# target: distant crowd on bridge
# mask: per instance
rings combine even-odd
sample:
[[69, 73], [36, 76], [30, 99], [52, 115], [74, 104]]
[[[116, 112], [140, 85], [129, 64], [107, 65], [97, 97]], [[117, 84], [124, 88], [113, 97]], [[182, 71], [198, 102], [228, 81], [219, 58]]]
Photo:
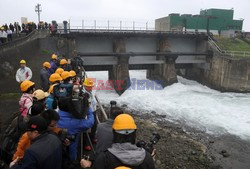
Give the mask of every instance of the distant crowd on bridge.
[[33, 30], [37, 29], [42, 30], [40, 29], [46, 30], [50, 30], [50, 33], [55, 34], [58, 26], [56, 22], [54, 23], [40, 22], [37, 24], [33, 22], [23, 23], [21, 25], [17, 22], [14, 22], [14, 24], [10, 23], [9, 26], [7, 23], [1, 26], [0, 27], [0, 44], [12, 41], [14, 39], [12, 38], [17, 38], [23, 35], [27, 35], [33, 31]]

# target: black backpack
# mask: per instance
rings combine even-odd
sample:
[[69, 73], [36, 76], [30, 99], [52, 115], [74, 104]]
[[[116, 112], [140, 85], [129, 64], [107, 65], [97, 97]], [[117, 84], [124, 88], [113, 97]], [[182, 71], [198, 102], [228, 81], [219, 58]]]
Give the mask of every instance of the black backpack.
[[15, 116], [11, 123], [6, 130], [4, 134], [3, 142], [1, 148], [1, 160], [2, 160], [7, 164], [9, 164], [12, 160], [12, 158], [16, 150], [17, 145], [19, 140], [22, 135], [26, 130], [26, 125], [22, 116], [18, 114], [18, 115]]
[[54, 106], [54, 105], [58, 104], [60, 110], [65, 111], [71, 113], [74, 117], [78, 119], [82, 119], [85, 118], [89, 108], [89, 100], [88, 102], [89, 95], [87, 94], [83, 94], [79, 93], [79, 95], [73, 97], [72, 94], [72, 85], [71, 89], [66, 89], [63, 91], [69, 91], [70, 93], [70, 94], [62, 92], [57, 92], [60, 91], [63, 85], [63, 84], [58, 85], [60, 86], [54, 87], [54, 97], [53, 108]]

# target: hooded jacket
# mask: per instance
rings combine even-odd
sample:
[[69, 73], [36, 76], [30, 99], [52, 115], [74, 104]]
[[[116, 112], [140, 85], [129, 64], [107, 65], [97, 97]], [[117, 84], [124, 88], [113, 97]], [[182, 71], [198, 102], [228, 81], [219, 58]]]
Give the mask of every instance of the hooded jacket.
[[98, 155], [96, 160], [94, 163], [93, 169], [113, 169], [120, 166], [124, 166], [129, 167], [133, 169], [155, 169], [154, 163], [152, 158], [151, 155], [142, 148], [140, 148], [133, 144], [129, 143], [113, 143], [111, 148], [104, 152], [102, 152]]
[[106, 119], [108, 120], [104, 122], [97, 125], [96, 138], [98, 140], [96, 146], [96, 154], [97, 154], [106, 150], [111, 147], [111, 146], [113, 142], [113, 131], [112, 127], [114, 120], [112, 119]]

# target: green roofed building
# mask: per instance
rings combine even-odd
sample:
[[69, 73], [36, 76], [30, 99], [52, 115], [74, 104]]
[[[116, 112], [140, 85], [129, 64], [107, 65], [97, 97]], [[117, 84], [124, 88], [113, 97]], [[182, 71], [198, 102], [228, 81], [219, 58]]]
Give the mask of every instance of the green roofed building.
[[168, 17], [160, 18], [155, 20], [155, 26], [156, 30], [161, 31], [190, 31], [195, 32], [193, 31], [204, 32], [210, 32], [216, 35], [230, 36], [234, 35], [236, 31], [242, 31], [243, 21], [244, 20], [234, 20], [233, 18], [234, 14], [234, 10], [232, 9], [229, 10], [225, 9], [209, 9], [205, 10], [201, 10], [199, 15], [184, 14], [182, 15], [174, 13], [169, 15]]

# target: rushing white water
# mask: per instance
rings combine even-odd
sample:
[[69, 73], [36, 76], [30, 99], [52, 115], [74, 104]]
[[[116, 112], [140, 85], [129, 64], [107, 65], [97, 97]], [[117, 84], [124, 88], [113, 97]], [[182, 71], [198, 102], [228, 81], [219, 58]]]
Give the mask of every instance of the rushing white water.
[[[125, 104], [134, 109], [146, 112], [154, 111], [161, 114], [166, 114], [168, 119], [174, 121], [181, 121], [190, 126], [209, 133], [217, 135], [220, 134], [228, 133], [239, 136], [244, 139], [250, 140], [250, 94], [230, 93], [223, 93], [213, 90], [194, 81], [188, 80], [178, 76], [178, 83], [172, 85], [159, 90], [159, 85], [154, 87], [158, 90], [147, 89], [146, 86], [153, 81], [144, 82], [144, 84], [133, 86], [132, 90], [127, 90], [120, 96], [113, 90], [97, 90], [96, 92], [102, 102], [108, 104], [110, 100], [115, 100], [120, 104]], [[108, 79], [108, 72], [88, 72], [89, 76], [97, 80], [101, 80], [105, 83]], [[137, 80], [146, 80], [146, 70], [141, 71], [130, 71], [130, 78], [136, 78]], [[141, 82], [143, 81], [136, 81]]]

